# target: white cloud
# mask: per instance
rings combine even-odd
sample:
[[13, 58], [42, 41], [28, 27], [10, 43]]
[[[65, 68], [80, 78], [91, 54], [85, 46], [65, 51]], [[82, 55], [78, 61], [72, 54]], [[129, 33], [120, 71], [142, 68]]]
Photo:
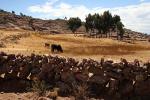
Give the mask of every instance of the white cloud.
[[123, 7], [115, 8], [115, 10], [109, 10], [113, 12], [111, 13], [119, 14], [121, 17], [126, 27], [134, 30], [139, 31], [150, 33], [150, 28], [149, 30], [150, 24], [150, 3], [141, 3], [143, 4], [129, 6]]
[[43, 5], [35, 5], [28, 8], [31, 12], [35, 12], [44, 13], [48, 13], [54, 10], [53, 5], [60, 0], [49, 0]]
[[144, 2], [146, 0], [140, 0], [140, 2]]
[[150, 28], [149, 30], [150, 24], [150, 2], [138, 4], [139, 5], [131, 5], [123, 7], [107, 8], [98, 7], [92, 8], [87, 8], [86, 6], [82, 5], [71, 5], [66, 3], [60, 2], [56, 5], [54, 4], [60, 0], [49, 0], [49, 1], [42, 5], [35, 5], [28, 8], [29, 11], [33, 13], [40, 13], [38, 14], [40, 15], [35, 17], [46, 18], [62, 18], [66, 16], [67, 17], [79, 17], [83, 20], [84, 20], [86, 15], [90, 13], [102, 13], [103, 11], [110, 10], [111, 13], [112, 11], [112, 14], [117, 14], [121, 16], [122, 20], [127, 28], [129, 28], [133, 30], [138, 31], [150, 33]]

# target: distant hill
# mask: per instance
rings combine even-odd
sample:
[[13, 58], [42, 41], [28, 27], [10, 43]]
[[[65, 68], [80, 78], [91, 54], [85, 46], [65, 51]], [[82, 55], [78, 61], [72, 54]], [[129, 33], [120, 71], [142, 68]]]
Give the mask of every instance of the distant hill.
[[31, 16], [22, 15], [24, 14], [18, 15], [17, 15], [13, 13], [8, 12], [3, 10], [0, 10], [0, 29], [12, 29], [23, 30], [21, 29], [26, 30], [31, 30], [40, 31], [44, 31], [51, 32], [49, 31], [56, 32], [72, 32], [68, 29], [67, 22], [68, 21], [60, 19], [52, 20], [45, 20], [29, 17]]
[[143, 39], [148, 38], [150, 37], [150, 35], [147, 35], [149, 34], [139, 32], [133, 31], [129, 29], [125, 29], [125, 35], [133, 38], [139, 38]]
[[[0, 29], [6, 29], [10, 30], [8, 29], [24, 30], [32, 30], [45, 32], [52, 33], [70, 33], [72, 32], [68, 29], [67, 22], [67, 21], [63, 19], [49, 20], [45, 20], [34, 18], [30, 16], [27, 16], [21, 13], [20, 15], [16, 15], [14, 12], [10, 13], [12, 12], [3, 11], [5, 10], [0, 10]], [[125, 33], [126, 38], [127, 36], [135, 38], [144, 38], [142, 39], [149, 37], [149, 35], [143, 33], [137, 32], [127, 29], [125, 29], [126, 35]], [[83, 26], [78, 29], [79, 34], [80, 33], [85, 33], [85, 29], [84, 26]]]

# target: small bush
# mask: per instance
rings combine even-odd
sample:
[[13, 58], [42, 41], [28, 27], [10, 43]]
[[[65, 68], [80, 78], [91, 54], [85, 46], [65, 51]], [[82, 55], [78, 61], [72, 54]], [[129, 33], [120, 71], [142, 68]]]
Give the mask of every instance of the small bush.
[[73, 86], [73, 92], [76, 100], [87, 100], [88, 97], [87, 97], [89, 93], [88, 88], [88, 87], [87, 83], [82, 83], [78, 85], [73, 84], [75, 85], [71, 85]]
[[47, 91], [50, 87], [51, 86], [49, 86], [44, 82], [46, 81], [34, 81], [32, 84], [32, 86], [29, 90], [34, 92], [35, 93], [39, 96], [45, 96]]

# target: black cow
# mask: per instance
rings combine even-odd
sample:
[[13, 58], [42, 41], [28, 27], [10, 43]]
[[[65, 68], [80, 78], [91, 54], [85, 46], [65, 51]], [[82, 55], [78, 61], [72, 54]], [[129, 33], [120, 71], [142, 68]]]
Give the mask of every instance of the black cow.
[[61, 45], [53, 44], [52, 44], [51, 47], [51, 52], [56, 52], [54, 51], [61, 52], [62, 54], [63, 50], [62, 48]]

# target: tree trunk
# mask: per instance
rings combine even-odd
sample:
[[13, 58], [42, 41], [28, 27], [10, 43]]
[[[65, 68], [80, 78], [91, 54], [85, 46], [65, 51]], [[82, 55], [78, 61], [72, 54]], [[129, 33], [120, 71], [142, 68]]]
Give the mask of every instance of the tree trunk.
[[119, 40], [119, 35], [117, 31], [117, 40]]
[[108, 33], [109, 32], [105, 31], [106, 38], [108, 38]]
[[111, 38], [111, 32], [109, 32], [109, 38]]

